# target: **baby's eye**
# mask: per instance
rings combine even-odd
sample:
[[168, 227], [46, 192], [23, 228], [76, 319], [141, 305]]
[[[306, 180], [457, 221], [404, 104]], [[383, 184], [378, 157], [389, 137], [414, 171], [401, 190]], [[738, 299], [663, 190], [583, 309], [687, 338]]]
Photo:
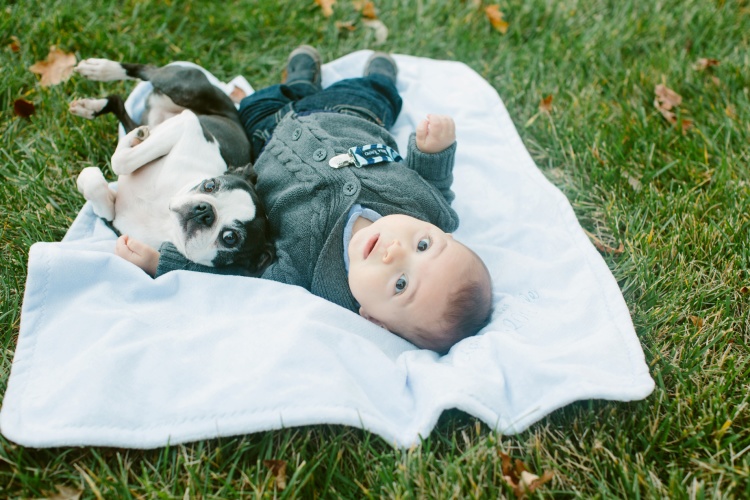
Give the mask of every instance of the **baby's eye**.
[[216, 187], [216, 183], [214, 179], [206, 179], [208, 180], [204, 180], [201, 186], [201, 190], [204, 192], [210, 193], [214, 191]]
[[424, 238], [419, 241], [417, 247], [417, 251], [419, 252], [423, 252], [427, 250], [431, 245], [431, 240], [428, 236], [428, 238]]
[[408, 281], [405, 275], [402, 274], [397, 280], [395, 284], [395, 289], [396, 295], [400, 294], [406, 289], [408, 285]]

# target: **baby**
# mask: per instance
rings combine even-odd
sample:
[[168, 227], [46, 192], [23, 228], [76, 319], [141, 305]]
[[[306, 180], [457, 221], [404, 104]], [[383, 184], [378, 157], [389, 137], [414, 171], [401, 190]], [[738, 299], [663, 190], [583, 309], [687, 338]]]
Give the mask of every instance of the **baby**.
[[[474, 334], [489, 322], [492, 308], [491, 278], [481, 258], [449, 234], [458, 227], [458, 217], [450, 205], [454, 195], [450, 189], [456, 144], [454, 120], [447, 116], [429, 115], [410, 138], [405, 160], [398, 154], [394, 138], [388, 133], [403, 105], [396, 86], [397, 63], [387, 54], [374, 53], [365, 65], [364, 77], [340, 81], [323, 90], [320, 81], [320, 58], [314, 47], [300, 46], [288, 58], [286, 83], [261, 90], [243, 100], [239, 112], [251, 143], [258, 193], [266, 206], [277, 256], [260, 277], [305, 287], [313, 293], [349, 309], [418, 346], [443, 353], [461, 339]], [[207, 268], [187, 260], [168, 242], [158, 252], [124, 235], [117, 242], [116, 253], [155, 276], [177, 269], [241, 273], [238, 269]]]

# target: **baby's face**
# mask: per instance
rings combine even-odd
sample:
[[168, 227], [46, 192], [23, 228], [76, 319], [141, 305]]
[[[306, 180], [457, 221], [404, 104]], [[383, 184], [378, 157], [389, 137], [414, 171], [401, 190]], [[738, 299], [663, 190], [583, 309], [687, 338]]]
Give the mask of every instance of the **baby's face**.
[[361, 306], [360, 315], [400, 335], [421, 348], [430, 342], [422, 338], [418, 331], [437, 331], [453, 290], [466, 279], [465, 270], [474, 257], [467, 248], [434, 225], [405, 215], [391, 215], [383, 218], [355, 232], [347, 249], [350, 261], [349, 284], [353, 295]]

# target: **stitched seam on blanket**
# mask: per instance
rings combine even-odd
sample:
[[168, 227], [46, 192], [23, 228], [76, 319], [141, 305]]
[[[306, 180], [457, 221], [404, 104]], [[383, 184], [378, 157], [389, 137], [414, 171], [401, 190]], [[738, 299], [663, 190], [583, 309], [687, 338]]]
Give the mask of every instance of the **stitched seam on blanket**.
[[[54, 426], [45, 423], [45, 429], [55, 428], [58, 429], [108, 429], [113, 430], [136, 431], [147, 429], [153, 429], [182, 424], [203, 421], [212, 421], [218, 418], [227, 418], [264, 413], [271, 413], [277, 416], [286, 409], [305, 409], [311, 407], [307, 405], [293, 406], [287, 405], [282, 407], [267, 407], [250, 410], [240, 410], [229, 412], [210, 415], [198, 416], [176, 420], [172, 420], [133, 426], [109, 425], [85, 424], [70, 424]], [[366, 412], [354, 406], [337, 405], [315, 406], [316, 411], [321, 409], [330, 410], [350, 410], [380, 422], [384, 419], [372, 413]], [[250, 429], [246, 432], [256, 432]]]

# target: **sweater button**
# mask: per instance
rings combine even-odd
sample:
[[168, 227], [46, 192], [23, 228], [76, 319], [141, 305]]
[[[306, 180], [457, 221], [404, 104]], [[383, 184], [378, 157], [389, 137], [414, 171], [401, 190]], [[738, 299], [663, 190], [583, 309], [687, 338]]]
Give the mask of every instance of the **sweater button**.
[[297, 128], [293, 131], [292, 135], [292, 139], [296, 141], [297, 140], [301, 137], [302, 132], [301, 128]]
[[327, 156], [327, 152], [324, 148], [320, 148], [316, 150], [315, 150], [313, 154], [313, 159], [317, 161], [321, 161], [325, 159]]
[[350, 196], [354, 195], [357, 191], [357, 187], [355, 183], [353, 182], [346, 182], [343, 187], [342, 190], [345, 195]]

